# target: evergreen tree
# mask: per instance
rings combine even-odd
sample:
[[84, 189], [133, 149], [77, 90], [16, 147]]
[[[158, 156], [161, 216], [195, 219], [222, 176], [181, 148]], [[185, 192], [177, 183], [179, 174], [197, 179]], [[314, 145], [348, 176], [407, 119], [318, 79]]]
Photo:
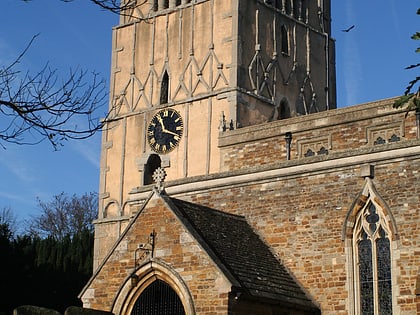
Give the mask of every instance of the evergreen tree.
[[[51, 308], [63, 312], [69, 306], [81, 306], [81, 302], [77, 297], [81, 290], [88, 280], [92, 273], [93, 255], [93, 242], [94, 238], [92, 224], [87, 224], [84, 228], [76, 229], [71, 233], [63, 234], [60, 238], [48, 233], [46, 237], [35, 233], [15, 237], [13, 232], [8, 223], [2, 221], [0, 212], [0, 289], [3, 294], [0, 300], [0, 314], [12, 314], [12, 310], [18, 306], [27, 304]], [[85, 194], [89, 197], [93, 195]], [[77, 204], [77, 202], [67, 204]], [[79, 203], [80, 208], [83, 203]], [[77, 197], [73, 196], [70, 200]]]

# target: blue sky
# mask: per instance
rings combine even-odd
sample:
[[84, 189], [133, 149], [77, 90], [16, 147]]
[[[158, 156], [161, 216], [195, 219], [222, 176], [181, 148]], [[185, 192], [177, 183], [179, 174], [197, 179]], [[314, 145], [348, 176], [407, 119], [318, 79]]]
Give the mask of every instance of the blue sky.
[[[415, 12], [420, 5], [418, 0], [332, 0], [333, 36], [336, 42], [337, 91], [339, 107], [343, 107], [400, 95], [409, 81], [418, 73], [404, 69], [405, 66], [419, 62], [419, 54], [414, 53], [417, 43], [409, 38], [418, 29], [420, 18]], [[76, 0], [71, 3], [63, 3], [57, 0], [33, 0], [29, 2], [18, 0], [2, 0], [1, 8], [3, 13], [0, 30], [0, 64], [4, 65], [11, 61], [22, 51], [33, 35], [40, 34], [21, 64], [23, 68], [34, 72], [42, 67], [48, 62], [50, 66], [66, 73], [71, 68], [80, 68], [99, 72], [109, 82], [111, 51], [111, 30], [118, 22], [118, 17], [108, 12], [102, 11], [87, 0]], [[7, 145], [6, 149], [0, 149], [0, 208], [11, 207], [19, 220], [27, 219], [38, 213], [36, 197], [48, 202], [52, 196], [64, 191], [69, 194], [80, 194], [98, 190], [99, 179], [100, 134], [83, 141], [71, 141], [58, 151], [54, 151], [49, 143], [32, 146]], [[354, 25], [354, 29], [347, 33], [340, 31]]]
[[[342, 107], [390, 97], [397, 96], [404, 92], [407, 83], [419, 73], [403, 69], [407, 66], [419, 62], [420, 55], [414, 52], [420, 42], [410, 39], [411, 35], [419, 30], [420, 16], [416, 14], [417, 8], [420, 8], [420, 1], [414, 0], [332, 0], [333, 37], [336, 41], [336, 57], [338, 106]], [[340, 31], [352, 25], [356, 25], [354, 29], [347, 33]]]
[[[51, 68], [57, 69], [65, 75], [71, 69], [79, 68], [98, 72], [109, 83], [112, 27], [118, 23], [118, 17], [111, 13], [103, 11], [86, 0], [77, 0], [71, 3], [63, 3], [57, 0], [34, 0], [27, 3], [20, 0], [1, 0], [2, 19], [0, 30], [0, 65], [8, 64], [20, 53], [35, 34], [39, 35], [23, 60], [20, 69], [34, 71], [41, 69], [47, 62]], [[69, 194], [84, 194], [85, 192], [98, 191], [100, 146], [101, 135], [97, 134], [93, 138], [81, 141], [70, 141], [56, 152], [48, 142], [33, 146], [23, 146], [6, 144], [6, 149], [0, 148], [0, 209], [6, 206], [11, 208], [19, 220], [26, 219], [39, 213], [36, 200], [38, 196], [42, 201], [49, 201], [53, 196], [63, 191]]]

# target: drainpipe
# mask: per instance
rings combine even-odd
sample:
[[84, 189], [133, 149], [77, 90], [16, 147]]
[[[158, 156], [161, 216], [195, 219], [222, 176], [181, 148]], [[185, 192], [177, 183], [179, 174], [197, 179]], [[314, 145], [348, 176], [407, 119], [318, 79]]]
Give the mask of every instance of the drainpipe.
[[286, 159], [289, 160], [290, 160], [291, 155], [290, 153], [292, 138], [292, 133], [290, 132], [286, 132], [285, 136], [286, 148]]

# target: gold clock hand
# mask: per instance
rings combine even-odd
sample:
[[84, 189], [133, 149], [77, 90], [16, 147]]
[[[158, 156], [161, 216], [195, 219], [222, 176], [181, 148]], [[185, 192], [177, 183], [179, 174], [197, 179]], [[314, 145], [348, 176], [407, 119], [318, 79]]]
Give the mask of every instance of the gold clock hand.
[[163, 121], [162, 117], [159, 115], [158, 114], [157, 119], [158, 119], [160, 123], [162, 128], [162, 132], [174, 135], [174, 136], [178, 136], [179, 135], [175, 133], [166, 129], [164, 124]]
[[165, 131], [166, 130], [164, 125], [162, 117], [159, 115], [156, 116], [158, 120], [161, 125], [162, 129], [162, 131]]
[[178, 137], [180, 136], [176, 133], [169, 130], [163, 129], [162, 131], [169, 134], [176, 136], [178, 136]]

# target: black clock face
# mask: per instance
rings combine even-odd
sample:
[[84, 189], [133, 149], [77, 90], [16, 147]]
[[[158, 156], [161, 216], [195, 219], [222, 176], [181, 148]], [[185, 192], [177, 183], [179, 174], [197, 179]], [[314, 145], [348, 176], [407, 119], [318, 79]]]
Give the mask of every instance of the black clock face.
[[151, 147], [155, 152], [163, 154], [167, 153], [171, 151], [177, 146], [181, 139], [183, 131], [183, 122], [181, 117], [179, 113], [175, 110], [169, 108], [161, 110], [154, 115], [149, 124], [147, 130], [147, 138], [148, 142]]

